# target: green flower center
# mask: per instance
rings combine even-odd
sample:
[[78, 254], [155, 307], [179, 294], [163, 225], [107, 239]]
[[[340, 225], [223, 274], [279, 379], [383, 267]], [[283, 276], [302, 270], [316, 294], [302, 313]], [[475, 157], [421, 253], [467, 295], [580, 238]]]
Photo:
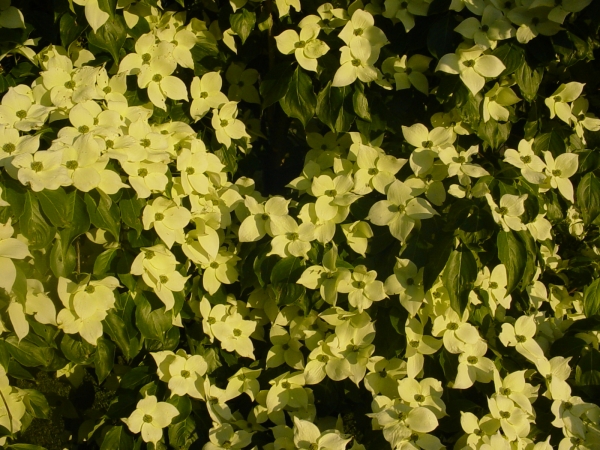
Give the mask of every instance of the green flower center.
[[508, 211], [509, 210], [505, 207], [496, 207], [495, 210], [495, 212], [502, 216], [506, 215]]
[[292, 232], [291, 233], [287, 233], [287, 236], [288, 240], [293, 241], [295, 241], [299, 239], [299, 237], [298, 233]]
[[460, 157], [456, 158], [456, 161], [454, 162], [461, 164], [465, 163], [466, 160], [464, 156], [459, 156]]
[[148, 170], [145, 168], [139, 168], [137, 172], [138, 176], [142, 177], [146, 177], [148, 174]]
[[152, 81], [155, 82], [160, 82], [163, 78], [161, 74], [156, 74], [152, 77]]
[[462, 64], [467, 67], [473, 67], [475, 65], [475, 61], [473, 60], [465, 60], [467, 61], [463, 61]]
[[190, 376], [190, 372], [187, 370], [182, 370], [180, 374], [181, 376], [181, 377], [185, 378], [189, 378]]
[[507, 419], [510, 418], [511, 414], [510, 412], [506, 411], [500, 411], [499, 413], [501, 418]]
[[149, 147], [151, 144], [151, 140], [147, 138], [145, 138], [140, 140], [140, 145], [145, 148]]
[[299, 41], [294, 44], [295, 49], [296, 48], [304, 48], [306, 44], [306, 42], [304, 41]]
[[235, 328], [233, 331], [233, 335], [237, 337], [241, 336], [242, 335], [242, 331], [239, 329]]
[[317, 356], [317, 360], [320, 362], [326, 363], [329, 359], [328, 355], [322, 354]]
[[290, 389], [291, 385], [288, 381], [284, 381], [281, 385], [282, 388], [285, 389]]
[[569, 402], [565, 402], [563, 405], [564, 409], [567, 410], [571, 410], [573, 408], [573, 404]]
[[424, 396], [421, 394], [415, 394], [414, 396], [414, 400], [419, 403], [423, 402], [425, 400], [425, 396]]
[[501, 388], [499, 391], [501, 395], [507, 396], [511, 395], [511, 389], [509, 388]]
[[200, 98], [205, 99], [209, 96], [208, 92], [201, 92], [200, 94]]
[[562, 173], [561, 170], [557, 169], [556, 169], [552, 171], [552, 175], [556, 177], [560, 177]]
[[477, 364], [478, 360], [479, 359], [475, 356], [470, 356], [467, 358], [467, 362], [472, 365]]
[[152, 57], [151, 58], [151, 54], [147, 53], [145, 53], [142, 55], [142, 59], [143, 63], [149, 63]]
[[89, 132], [89, 127], [87, 125], [83, 125], [78, 128], [78, 132], [82, 134], [85, 134]]
[[107, 86], [103, 88], [103, 92], [106, 94], [107, 94], [111, 93], [112, 89], [110, 86]]
[[329, 197], [336, 197], [337, 193], [338, 192], [334, 189], [329, 190], [325, 191], [325, 195]]
[[354, 283], [353, 281], [353, 286], [358, 289], [363, 289], [365, 286], [366, 285], [364, 281], [355, 281]]
[[351, 63], [354, 67], [358, 67], [362, 64], [361, 63], [359, 59], [353, 59], [351, 62]]
[[15, 144], [11, 143], [7, 143], [3, 145], [2, 149], [5, 153], [12, 154], [16, 149], [16, 148]]
[[35, 161], [31, 163], [30, 167], [33, 171], [37, 172], [41, 172], [39, 171], [43, 170], [43, 163], [39, 161]]
[[193, 167], [187, 167], [186, 169], [186, 173], [189, 175], [193, 175], [195, 172], [195, 168]]
[[532, 160], [530, 156], [528, 155], [524, 156], [521, 156], [520, 159], [524, 164], [529, 164], [531, 161]]
[[216, 319], [213, 317], [209, 317], [207, 320], [207, 322], [211, 325], [215, 324], [216, 323]]
[[[146, 250], [144, 253], [145, 259], [152, 259], [155, 255], [155, 253], [154, 252], [150, 250]], [[145, 170], [144, 168], [143, 170]]]
[[85, 288], [85, 292], [89, 294], [93, 294], [95, 291], [95, 287], [93, 285], [89, 285]]
[[65, 165], [66, 165], [67, 169], [72, 170], [74, 170], [78, 168], [78, 161], [74, 160], [71, 160], [67, 161]]
[[545, 376], [546, 381], [551, 382], [553, 378], [552, 374], [549, 374]]
[[481, 27], [481, 31], [486, 32], [489, 30], [489, 26], [488, 25], [484, 25]]
[[414, 348], [417, 348], [420, 344], [420, 342], [416, 340], [413, 340], [409, 342], [409, 345]]
[[407, 285], [411, 286], [415, 284], [415, 280], [412, 278], [408, 278], [406, 281]]
[[221, 120], [220, 122], [220, 126], [224, 128], [225, 127], [227, 127], [229, 123], [228, 120]]
[[163, 284], [167, 283], [169, 280], [169, 278], [165, 275], [160, 275], [159, 278], [160, 283]]
[[64, 85], [65, 88], [70, 89], [74, 89], [76, 85], [76, 84], [73, 80], [66, 82]]
[[496, 289], [498, 288], [498, 284], [496, 282], [492, 282], [489, 284], [489, 288], [492, 289]]
[[220, 265], [216, 262], [214, 261], [210, 263], [210, 267], [214, 269], [218, 268], [219, 266]]
[[371, 168], [368, 170], [368, 174], [373, 176], [378, 174], [379, 172], [380, 171], [376, 168]]
[[450, 322], [446, 325], [446, 329], [452, 331], [456, 330], [460, 327], [459, 326], [456, 322]]
[[387, 377], [387, 373], [386, 369], [382, 369], [379, 373], [379, 375], [381, 378], [385, 378]]
[[162, 221], [164, 218], [164, 214], [162, 213], [155, 213], [154, 220], [157, 221]]
[[20, 110], [16, 112], [16, 116], [20, 119], [23, 119], [27, 117], [27, 112], [24, 110]]
[[515, 337], [517, 342], [519, 343], [523, 343], [526, 342], [527, 338], [523, 335], [516, 335]]
[[114, 146], [114, 141], [110, 140], [106, 140], [105, 143], [107, 148], [113, 148]]
[[285, 345], [282, 345], [282, 349], [285, 351], [289, 350], [290, 348], [291, 347], [287, 344], [283, 344]]
[[423, 148], [432, 148], [434, 144], [431, 140], [426, 140], [428, 141], [423, 141], [421, 145], [422, 145]]
[[151, 423], [153, 421], [153, 417], [151, 415], [145, 414], [143, 417], [143, 422], [146, 423]]
[[354, 30], [354, 35], [357, 36], [361, 36], [363, 34], [363, 30], [362, 28], [358, 28]]
[[269, 219], [269, 215], [265, 213], [266, 214], [263, 214], [261, 215], [261, 219], [265, 221]]

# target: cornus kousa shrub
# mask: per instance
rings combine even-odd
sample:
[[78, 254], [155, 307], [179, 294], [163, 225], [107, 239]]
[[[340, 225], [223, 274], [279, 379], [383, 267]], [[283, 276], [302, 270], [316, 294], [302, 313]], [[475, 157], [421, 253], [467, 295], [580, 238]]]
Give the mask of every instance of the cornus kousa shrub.
[[0, 447], [8, 449], [205, 449], [600, 450], [600, 117], [600, 49], [600, 1], [582, 0], [203, 0], [0, 0]]

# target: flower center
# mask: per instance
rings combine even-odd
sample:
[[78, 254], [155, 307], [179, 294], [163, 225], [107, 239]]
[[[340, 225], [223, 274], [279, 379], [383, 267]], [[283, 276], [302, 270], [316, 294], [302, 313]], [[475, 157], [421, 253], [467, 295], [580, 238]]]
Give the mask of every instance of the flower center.
[[234, 330], [233, 328], [233, 335], [237, 337], [238, 337], [242, 335], [242, 331], [239, 329], [235, 328]]
[[411, 286], [415, 284], [415, 282], [413, 278], [408, 278], [406, 281], [407, 285]]
[[147, 423], [151, 423], [153, 421], [153, 417], [151, 415], [145, 414], [143, 417], [143, 422]]
[[150, 139], [146, 138], [140, 140], [140, 145], [145, 148], [149, 147], [151, 144], [151, 143]]
[[358, 289], [363, 289], [365, 286], [365, 282], [363, 281], [355, 281], [354, 283], [353, 281], [353, 286], [357, 288]]
[[467, 358], [467, 362], [472, 365], [477, 364], [478, 360], [479, 359], [475, 356], [470, 356]]
[[382, 379], [383, 378], [387, 377], [387, 373], [386, 369], [382, 369], [379, 373], [379, 375]]
[[528, 155], [524, 156], [521, 156], [520, 159], [524, 164], [529, 164], [531, 161], [531, 157]]
[[165, 275], [160, 275], [159, 278], [160, 283], [163, 284], [167, 283], [169, 280], [169, 278]]
[[466, 160], [464, 156], [459, 156], [460, 157], [456, 158], [456, 161], [454, 162], [461, 164], [465, 163]]
[[419, 346], [420, 342], [416, 340], [411, 340], [413, 341], [410, 341], [409, 345], [414, 348], [417, 348]]
[[291, 385], [288, 381], [284, 381], [281, 385], [283, 389], [288, 389], [292, 386]]
[[216, 319], [213, 317], [209, 317], [207, 320], [207, 322], [211, 325], [215, 324], [216, 323]]
[[500, 411], [500, 417], [506, 419], [510, 418], [511, 414], [510, 412], [506, 411]]
[[114, 141], [110, 140], [106, 140], [105, 143], [107, 148], [113, 148], [114, 146]]
[[74, 89], [76, 85], [76, 84], [73, 80], [66, 82], [64, 85], [65, 88], [70, 89]]
[[219, 266], [220, 265], [216, 262], [214, 261], [210, 263], [210, 267], [214, 269], [218, 268]]
[[500, 394], [506, 396], [512, 395], [511, 394], [511, 389], [509, 388], [501, 388], [500, 390]]
[[161, 74], [156, 74], [152, 77], [152, 81], [156, 82], [160, 82], [163, 78]]
[[515, 337], [517, 342], [519, 343], [523, 343], [526, 342], [527, 338], [523, 335], [516, 335]]
[[74, 160], [71, 160], [67, 161], [65, 165], [66, 165], [67, 169], [72, 170], [74, 170], [78, 168], [78, 161]]
[[318, 355], [317, 358], [318, 361], [325, 363], [329, 360], [329, 357], [327, 355], [321, 354], [323, 355]]
[[180, 374], [181, 376], [181, 377], [185, 378], [189, 378], [190, 376], [190, 372], [187, 370], [182, 370]]
[[425, 397], [421, 394], [415, 394], [414, 396], [414, 400], [419, 403], [423, 402], [425, 399]]
[[562, 172], [560, 171], [562, 170], [556, 169], [552, 171], [552, 175], [556, 177], [560, 177]]
[[89, 285], [85, 288], [85, 292], [89, 294], [93, 294], [95, 291], [95, 287], [93, 285]]
[[423, 141], [421, 145], [425, 148], [432, 148], [434, 143], [430, 140], [426, 140], [428, 141]]
[[138, 173], [137, 171], [138, 176], [142, 177], [146, 177], [148, 174], [148, 170], [146, 168], [145, 168], [138, 169]]
[[473, 60], [467, 60], [462, 62], [465, 67], [473, 67], [475, 65], [475, 61]]
[[459, 327], [459, 325], [455, 322], [449, 322], [446, 327], [447, 330], [449, 330], [453, 331], [458, 329]]
[[146, 259], [150, 260], [151, 259], [155, 256], [155, 254], [154, 252], [150, 250], [146, 250], [144, 254], [145, 258]]
[[284, 344], [283, 346], [282, 344], [282, 349], [285, 351], [289, 350], [290, 346], [288, 344]]
[[89, 127], [87, 125], [83, 125], [78, 128], [78, 132], [82, 134], [85, 134], [89, 132]]
[[496, 282], [492, 282], [489, 284], [489, 288], [492, 289], [496, 289], [498, 288], [498, 284]]
[[162, 213], [155, 213], [154, 219], [156, 220], [154, 221], [162, 221], [164, 218], [164, 214]]
[[362, 28], [358, 28], [354, 30], [354, 35], [357, 36], [361, 36], [363, 34], [363, 30]]
[[20, 110], [16, 112], [16, 116], [20, 119], [23, 119], [27, 117], [27, 112], [24, 110]]
[[488, 25], [484, 25], [481, 27], [481, 31], [486, 32], [489, 30], [489, 26]]
[[32, 170], [36, 172], [41, 172], [39, 171], [43, 170], [43, 163], [39, 161], [33, 161], [30, 166]]
[[200, 98], [205, 99], [209, 96], [208, 92], [201, 92], [200, 94]]
[[304, 48], [306, 44], [306, 42], [304, 41], [299, 41], [294, 44], [295, 49], [296, 48]]
[[195, 172], [195, 168], [193, 167], [187, 167], [186, 170], [186, 174], [191, 175], [193, 175]]
[[7, 143], [3, 145], [2, 149], [5, 153], [12, 154], [16, 149], [16, 148], [15, 144], [11, 143]]
[[145, 53], [142, 55], [142, 59], [143, 63], [149, 63], [149, 62], [151, 59], [151, 54], [147, 53]]
[[337, 191], [334, 189], [329, 190], [325, 191], [325, 195], [331, 197], [335, 197], [337, 195]]
[[502, 216], [506, 215], [508, 211], [509, 210], [505, 207], [496, 207], [495, 210], [495, 212]]
[[563, 406], [565, 410], [569, 410], [572, 409], [573, 405], [573, 404], [569, 402], [565, 402], [563, 405]]
[[111, 93], [112, 89], [110, 86], [107, 86], [103, 88], [103, 92], [106, 94], [107, 94]]
[[362, 64], [361, 63], [359, 59], [353, 59], [351, 62], [353, 66], [358, 67]]
[[368, 174], [371, 175], [377, 175], [379, 172], [377, 168], [372, 168], [368, 170]]
[[220, 126], [224, 128], [225, 127], [227, 127], [229, 122], [227, 121], [229, 120], [221, 120], [220, 122]]

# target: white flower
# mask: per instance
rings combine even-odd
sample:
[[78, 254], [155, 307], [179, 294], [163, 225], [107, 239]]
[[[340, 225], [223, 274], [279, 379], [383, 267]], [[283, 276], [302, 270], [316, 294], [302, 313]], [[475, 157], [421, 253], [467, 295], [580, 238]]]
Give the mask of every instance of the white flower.
[[494, 220], [501, 225], [504, 231], [514, 230], [517, 231], [526, 229], [525, 225], [521, 221], [520, 217], [525, 211], [524, 203], [528, 196], [527, 194], [519, 196], [509, 194], [505, 194], [501, 197], [499, 206], [497, 205], [490, 194], [486, 194], [485, 196], [491, 209]]
[[219, 143], [223, 144], [227, 147], [230, 147], [232, 139], [241, 139], [245, 137], [250, 137], [247, 133], [243, 122], [236, 118], [238, 113], [237, 102], [228, 102], [221, 106], [219, 110], [213, 109], [213, 116], [211, 122], [216, 134], [216, 137]]
[[136, 410], [126, 419], [122, 419], [127, 425], [132, 433], [141, 433], [144, 442], [152, 442], [156, 445], [157, 442], [162, 439], [163, 435], [162, 429], [168, 426], [179, 413], [176, 407], [166, 402], [158, 402], [156, 396], [150, 395], [137, 402]]
[[88, 22], [92, 28], [94, 32], [97, 32], [100, 27], [109, 19], [110, 15], [104, 11], [100, 8], [98, 0], [73, 0], [73, 2], [77, 4], [85, 7], [85, 15]]
[[279, 35], [275, 37], [278, 50], [284, 54], [294, 54], [300, 66], [306, 70], [313, 71], [317, 71], [317, 59], [328, 52], [329, 46], [317, 38], [320, 31], [320, 26], [316, 25], [306, 26], [301, 29], [300, 34], [293, 30], [286, 30]]
[[475, 96], [485, 85], [485, 78], [494, 78], [499, 76], [506, 68], [502, 62], [496, 57], [492, 55], [483, 54], [485, 48], [478, 46], [467, 49], [459, 49], [456, 53], [444, 55], [439, 62], [436, 71], [443, 71], [452, 74], [458, 74], [463, 82]]
[[190, 115], [196, 122], [200, 119], [211, 109], [217, 109], [229, 101], [227, 96], [221, 92], [222, 80], [218, 72], [210, 72], [203, 75], [202, 78], [194, 77], [191, 84], [190, 91], [192, 102], [190, 106]]
[[550, 110], [550, 118], [557, 116], [562, 120], [568, 124], [570, 124], [572, 120], [571, 106], [567, 104], [574, 101], [581, 95], [585, 84], [576, 82], [571, 82], [566, 84], [561, 84], [557, 90], [550, 96], [543, 101]]
[[543, 172], [546, 166], [539, 156], [535, 155], [532, 149], [533, 140], [528, 141], [523, 139], [519, 142], [518, 151], [513, 149], [506, 149], [504, 156], [505, 156], [504, 161], [520, 169], [523, 177], [528, 181], [534, 184], [540, 184], [544, 182], [546, 178], [546, 176]]
[[535, 363], [540, 359], [545, 359], [543, 351], [537, 342], [533, 339], [536, 333], [537, 328], [534, 320], [532, 316], [523, 315], [516, 320], [515, 324], [505, 323], [502, 326], [502, 330], [498, 337], [505, 346], [515, 347], [517, 351], [531, 361]]
[[578, 155], [573, 153], [565, 153], [560, 155], [555, 159], [549, 151], [544, 151], [544, 158], [546, 162], [546, 167], [545, 171], [549, 179], [549, 183], [552, 188], [558, 188], [559, 192], [568, 200], [574, 203], [574, 193], [573, 186], [569, 178], [576, 173], [578, 166]]
[[361, 81], [366, 83], [377, 79], [378, 75], [378, 71], [373, 65], [377, 60], [379, 56], [379, 50], [372, 47], [366, 39], [353, 39], [349, 45], [341, 48], [341, 55], [340, 62], [341, 66], [336, 72], [331, 86], [338, 87], [343, 87], [352, 84], [357, 78]]

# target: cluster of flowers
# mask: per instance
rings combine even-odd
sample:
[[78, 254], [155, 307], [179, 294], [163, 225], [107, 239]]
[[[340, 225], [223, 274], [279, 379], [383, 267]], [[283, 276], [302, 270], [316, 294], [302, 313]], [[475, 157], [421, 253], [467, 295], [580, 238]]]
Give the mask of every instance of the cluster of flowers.
[[[453, 112], [433, 116], [431, 127], [419, 123], [402, 129], [405, 141], [411, 146], [408, 160], [386, 154], [382, 137], [374, 141], [362, 133], [307, 133], [309, 152], [301, 175], [289, 183], [301, 200], [298, 204], [280, 196], [264, 198], [247, 177], [231, 181], [223, 163], [188, 124], [181, 122], [152, 123], [153, 108], [167, 109], [167, 100], [190, 101], [190, 117], [197, 122], [210, 112], [217, 143], [249, 147], [251, 138], [238, 114], [238, 101], [257, 102], [257, 72], [235, 64], [227, 70], [230, 91], [224, 95], [221, 74], [212, 71], [192, 80], [190, 89], [174, 74], [177, 68], [193, 68], [192, 47], [215, 38], [204, 23], [148, 8], [145, 17], [153, 29], [136, 40], [134, 52], [124, 57], [114, 74], [88, 64], [94, 56], [83, 49], [74, 55], [59, 47], [49, 47], [34, 57], [43, 70], [32, 86], [18, 85], [4, 95], [0, 109], [0, 165], [5, 173], [36, 192], [70, 186], [85, 193], [97, 189], [108, 195], [130, 188], [145, 202], [141, 218], [144, 230], [155, 230], [158, 244], [142, 248], [130, 267], [140, 290], [154, 291], [169, 312], [176, 305], [175, 295], [196, 282], [207, 295], [187, 299], [206, 336], [224, 350], [255, 360], [254, 341], [271, 341], [264, 367], [241, 369], [218, 388], [204, 356], [187, 354], [185, 350], [152, 352], [159, 379], [167, 385], [172, 396], [187, 396], [205, 403], [213, 423], [205, 449], [249, 447], [253, 433], [271, 430], [274, 449], [314, 448], [343, 449], [352, 441], [339, 421], [318, 429], [312, 384], [348, 379], [372, 392], [372, 427], [381, 430], [394, 449], [443, 449], [443, 444], [432, 434], [447, 411], [442, 396], [444, 389], [469, 389], [476, 383], [494, 383], [485, 416], [462, 412], [464, 434], [457, 448], [550, 450], [549, 438], [531, 438], [536, 412], [532, 404], [542, 395], [552, 401], [553, 425], [565, 433], [559, 449], [600, 448], [599, 407], [571, 394], [569, 357], [549, 357], [549, 347], [576, 321], [583, 318], [582, 293], [540, 282], [541, 267], [526, 291], [532, 308], [521, 316], [513, 318], [505, 265], [481, 266], [469, 298], [470, 307], [460, 314], [452, 308], [449, 293], [439, 277], [428, 291], [424, 289], [423, 270], [408, 259], [398, 257], [393, 275], [382, 281], [375, 270], [341, 260], [334, 238], [339, 227], [349, 247], [358, 255], [367, 255], [374, 225], [386, 228], [403, 245], [420, 222], [438, 215], [449, 196], [483, 199], [499, 229], [528, 232], [539, 244], [547, 268], [560, 264], [550, 222], [543, 213], [524, 224], [526, 194], [493, 197], [489, 189], [490, 173], [477, 162], [478, 145], [465, 149], [456, 144], [457, 134], [471, 134], [468, 124], [452, 120]], [[347, 86], [357, 79], [387, 88], [429, 90], [425, 74], [431, 59], [420, 55], [387, 59], [380, 70], [373, 66], [388, 39], [374, 24], [373, 14], [381, 14], [411, 29], [415, 15], [425, 15], [429, 4], [424, 0], [387, 1], [383, 10], [372, 4], [349, 12], [324, 5], [300, 23], [300, 34], [290, 29], [276, 37], [277, 47], [284, 54], [294, 54], [302, 69], [316, 72], [319, 58], [329, 50], [318, 34], [342, 28], [338, 36], [345, 44], [332, 86]], [[12, 296], [7, 310], [13, 330], [0, 323], [0, 330], [22, 339], [30, 333], [27, 315], [95, 345], [103, 334], [102, 322], [115, 303], [119, 280], [113, 276], [76, 282], [60, 277], [56, 293], [62, 304], [58, 311], [42, 280], [29, 279], [24, 303], [11, 293], [17, 276], [13, 259], [32, 261], [26, 239], [8, 223], [0, 226], [0, 286]], [[474, 95], [505, 66], [488, 52], [499, 40], [515, 37], [521, 42], [556, 33], [568, 13], [582, 10], [590, 1], [490, 2], [454, 0], [451, 8], [458, 11], [465, 7], [482, 19], [465, 19], [457, 29], [467, 40], [455, 53], [442, 57], [436, 69], [458, 75]], [[270, 255], [306, 261], [315, 244], [325, 249], [321, 262], [305, 268], [297, 283], [321, 297], [307, 314], [297, 305], [278, 306], [276, 291], [269, 285], [253, 288], [246, 301], [227, 295], [222, 303], [210, 303], [213, 296], [239, 280], [242, 246], [270, 238]], [[504, 161], [520, 170], [523, 178], [543, 192], [556, 189], [568, 202], [575, 202], [571, 178], [578, 169], [578, 155], [544, 153], [543, 161], [531, 148], [535, 140], [522, 140], [517, 149], [506, 149]], [[398, 300], [407, 313], [405, 353], [393, 359], [375, 355], [376, 324], [369, 313], [375, 302]], [[578, 136], [600, 129], [600, 121], [588, 113], [581, 83], [567, 83], [545, 101], [549, 111], [573, 128]], [[124, 423], [147, 442], [157, 443], [179, 410], [173, 405], [147, 394]], [[470, 310], [484, 301], [501, 330], [497, 337], [505, 347], [513, 347], [531, 366], [512, 372], [493, 363], [489, 339], [470, 320]], [[14, 432], [20, 428], [26, 393], [12, 386], [0, 365], [0, 425]], [[519, 98], [509, 86], [497, 84], [485, 94], [484, 119], [507, 120]], [[458, 356], [458, 375], [447, 383], [423, 377], [425, 358], [442, 351]], [[70, 120], [47, 149], [40, 149], [40, 131], [47, 121]], [[373, 192], [386, 197], [373, 203], [364, 220], [349, 220], [351, 205]], [[82, 6], [94, 31], [108, 19], [95, 0], [73, 0]], [[151, 104], [131, 106], [126, 95], [129, 75], [146, 91]], [[228, 402], [245, 393], [255, 403], [248, 416], [231, 410]], [[264, 370], [284, 366], [289, 370], [269, 381], [270, 389], [262, 389], [258, 380]], [[598, 331], [580, 333], [580, 338], [598, 348]], [[300, 4], [276, 1], [282, 16]], [[401, 180], [397, 176], [407, 163], [413, 173]], [[572, 213], [573, 235], [583, 232]], [[182, 315], [176, 314], [172, 324], [183, 328]], [[539, 309], [547, 303], [554, 316]], [[352, 450], [365, 448], [354, 440]]]

